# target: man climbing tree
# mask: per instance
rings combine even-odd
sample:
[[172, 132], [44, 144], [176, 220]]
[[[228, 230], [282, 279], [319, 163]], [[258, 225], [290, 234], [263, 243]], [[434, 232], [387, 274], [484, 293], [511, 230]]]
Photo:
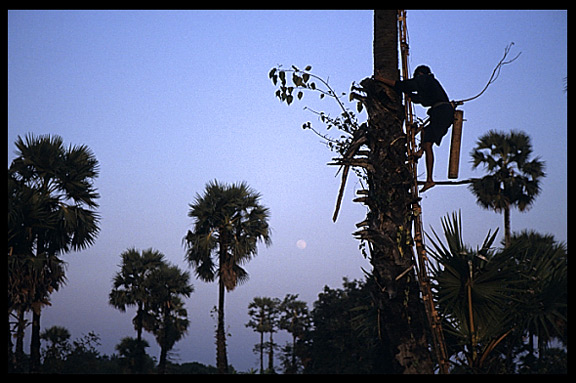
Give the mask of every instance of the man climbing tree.
[[[359, 230], [352, 234], [370, 251], [365, 253], [373, 267], [370, 277], [373, 282], [370, 294], [377, 313], [377, 328], [378, 340], [389, 362], [386, 373], [434, 373], [434, 363], [427, 334], [429, 327], [416, 273], [417, 266], [413, 252], [412, 223], [415, 213], [412, 207], [418, 197], [410, 189], [414, 182], [407, 151], [407, 136], [403, 129], [405, 112], [401, 97], [392, 87], [371, 77], [363, 79], [359, 84], [353, 84], [350, 99], [358, 101], [358, 110], [366, 109], [368, 120], [359, 125], [354, 114], [344, 106], [339, 94], [322, 78], [311, 73], [311, 65], [302, 70], [292, 65], [291, 69], [273, 68], [269, 73], [270, 80], [277, 86], [276, 97], [289, 105], [296, 99], [301, 99], [305, 90], [319, 92], [321, 98], [327, 96], [334, 99], [343, 111], [336, 119], [322, 112], [317, 113], [321, 121], [331, 127], [335, 126], [344, 134], [340, 140], [332, 139], [313, 129], [310, 122], [304, 124], [303, 128], [312, 130], [326, 140], [331, 148], [341, 155], [331, 164], [342, 167], [342, 181], [333, 220], [336, 220], [349, 168], [355, 167], [367, 188], [356, 191], [361, 196], [353, 201], [365, 204], [368, 209], [366, 219], [356, 225]], [[393, 81], [393, 86], [398, 78], [398, 16], [396, 10], [375, 10], [374, 15], [374, 74]], [[291, 73], [291, 85], [286, 73]]]
[[386, 78], [376, 73], [374, 79], [387, 85], [393, 87], [396, 91], [407, 93], [410, 97], [411, 101], [430, 108], [427, 113], [430, 117], [429, 123], [422, 132], [421, 137], [421, 149], [416, 153], [416, 157], [421, 157], [423, 153], [426, 153], [426, 158], [427, 180], [420, 192], [424, 192], [435, 185], [433, 178], [433, 167], [434, 163], [433, 144], [440, 145], [442, 139], [453, 122], [454, 116], [454, 108], [442, 86], [432, 73], [428, 66], [422, 65], [415, 69], [413, 78], [402, 81], [397, 81]]

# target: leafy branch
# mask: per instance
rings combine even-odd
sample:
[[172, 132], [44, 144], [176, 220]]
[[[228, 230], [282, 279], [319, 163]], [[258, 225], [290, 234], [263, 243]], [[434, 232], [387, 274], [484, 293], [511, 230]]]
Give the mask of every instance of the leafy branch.
[[[337, 139], [321, 133], [317, 130], [313, 128], [311, 122], [307, 122], [302, 125], [302, 129], [309, 129], [322, 138], [330, 149], [343, 155], [351, 143], [355, 132], [366, 127], [365, 123], [360, 124], [354, 112], [347, 108], [342, 100], [346, 93], [338, 94], [326, 80], [319, 76], [310, 72], [313, 67], [307, 66], [302, 70], [293, 65], [288, 69], [284, 69], [281, 65], [271, 69], [268, 75], [274, 85], [279, 87], [275, 93], [276, 97], [281, 101], [289, 105], [293, 103], [295, 97], [300, 101], [303, 97], [305, 92], [314, 92], [319, 93], [320, 99], [324, 99], [326, 96], [335, 100], [341, 112], [339, 116], [334, 117], [324, 112], [319, 112], [307, 107], [303, 108], [315, 114], [322, 123], [326, 125], [326, 130], [330, 130], [334, 127], [344, 133]], [[360, 89], [353, 82], [351, 89], [349, 101], [360, 98], [352, 91]], [[357, 103], [357, 112], [360, 113], [363, 109], [363, 105], [359, 100]]]

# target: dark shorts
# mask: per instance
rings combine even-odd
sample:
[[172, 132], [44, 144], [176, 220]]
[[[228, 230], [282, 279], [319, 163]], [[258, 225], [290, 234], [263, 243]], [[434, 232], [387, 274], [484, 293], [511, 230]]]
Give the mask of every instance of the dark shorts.
[[427, 113], [430, 115], [430, 123], [422, 132], [422, 143], [429, 142], [435, 143], [439, 146], [443, 137], [447, 134], [448, 128], [452, 125], [454, 117], [454, 108], [449, 104], [443, 104], [434, 108], [430, 108]]

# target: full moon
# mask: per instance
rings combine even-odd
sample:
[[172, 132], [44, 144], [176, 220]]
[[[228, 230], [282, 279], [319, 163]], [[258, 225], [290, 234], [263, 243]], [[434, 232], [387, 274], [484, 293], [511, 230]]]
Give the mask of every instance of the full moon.
[[296, 246], [300, 249], [305, 249], [307, 245], [307, 243], [303, 240], [301, 239], [296, 242]]

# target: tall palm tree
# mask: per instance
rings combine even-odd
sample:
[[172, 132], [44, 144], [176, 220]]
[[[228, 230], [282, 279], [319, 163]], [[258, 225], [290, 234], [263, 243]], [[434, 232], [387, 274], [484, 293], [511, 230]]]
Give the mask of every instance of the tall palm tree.
[[486, 170], [488, 174], [482, 178], [474, 180], [469, 187], [477, 199], [477, 203], [483, 208], [493, 210], [498, 213], [504, 212], [504, 220], [505, 242], [506, 247], [510, 245], [511, 232], [510, 223], [510, 207], [516, 207], [522, 212], [530, 208], [540, 191], [540, 179], [545, 176], [544, 169], [544, 162], [537, 158], [530, 160], [532, 149], [530, 138], [525, 132], [512, 131], [508, 133], [491, 130], [479, 139], [476, 146], [471, 153], [473, 169], [482, 165]]
[[197, 277], [206, 282], [218, 280], [219, 290], [217, 337], [217, 367], [220, 373], [226, 373], [228, 369], [224, 320], [224, 301], [225, 291], [231, 291], [240, 283], [245, 282], [248, 278], [248, 274], [241, 266], [257, 254], [257, 243], [261, 241], [267, 245], [271, 244], [269, 223], [269, 210], [259, 203], [260, 195], [243, 182], [231, 185], [221, 184], [214, 180], [207, 184], [203, 195], [196, 194], [195, 200], [190, 206], [188, 216], [194, 219], [194, 230], [188, 231], [183, 240], [186, 250], [186, 259], [194, 269]]
[[[360, 239], [368, 241], [373, 275], [375, 281], [373, 295], [380, 319], [378, 324], [383, 346], [393, 355], [393, 373], [433, 373], [433, 365], [426, 335], [427, 323], [414, 268], [410, 238], [413, 197], [410, 192], [412, 177], [407, 157], [406, 136], [403, 130], [404, 109], [401, 98], [393, 89], [369, 79], [365, 79], [360, 83], [367, 96], [362, 99], [368, 114], [368, 128], [365, 134], [369, 151], [367, 156], [370, 166], [366, 168], [368, 192], [365, 198], [361, 198], [369, 208], [366, 221], [366, 228], [358, 233]], [[389, 79], [398, 80], [398, 43], [397, 10], [374, 10], [374, 38], [373, 43], [374, 73]]]
[[12, 256], [38, 257], [36, 273], [33, 279], [35, 293], [29, 305], [33, 313], [30, 359], [30, 368], [32, 372], [38, 371], [40, 364], [40, 319], [41, 309], [48, 301], [49, 294], [64, 282], [62, 263], [58, 257], [63, 253], [73, 250], [82, 250], [93, 244], [99, 231], [99, 216], [95, 210], [98, 206], [96, 200], [100, 197], [92, 183], [99, 173], [98, 162], [89, 148], [84, 145], [64, 147], [62, 137], [48, 135], [35, 137], [32, 133], [23, 138], [19, 136], [16, 141], [17, 155], [8, 169], [9, 183], [8, 254]]
[[147, 306], [150, 314], [144, 322], [144, 327], [154, 334], [158, 343], [161, 348], [161, 352], [158, 367], [158, 372], [162, 374], [166, 371], [167, 354], [173, 348], [174, 344], [184, 336], [187, 330], [189, 322], [182, 297], [189, 297], [193, 291], [193, 287], [189, 282], [190, 276], [188, 272], [183, 272], [177, 267], [163, 263], [160, 267], [156, 268], [149, 274], [144, 283], [147, 293], [150, 297]]

